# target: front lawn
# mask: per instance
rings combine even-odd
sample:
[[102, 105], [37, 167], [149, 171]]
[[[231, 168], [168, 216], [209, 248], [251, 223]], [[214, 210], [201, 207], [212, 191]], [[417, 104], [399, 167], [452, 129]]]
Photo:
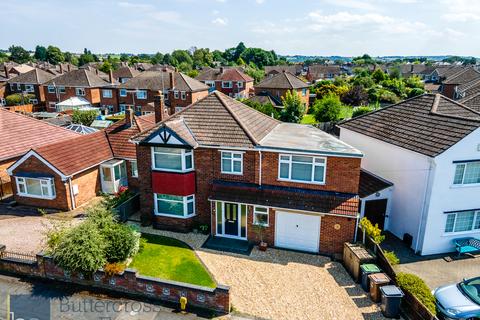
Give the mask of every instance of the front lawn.
[[142, 275], [171, 280], [209, 287], [216, 287], [215, 283], [209, 274], [190, 247], [183, 242], [169, 237], [142, 234], [142, 237], [147, 241], [143, 250], [134, 257], [132, 263], [128, 266], [137, 270]]

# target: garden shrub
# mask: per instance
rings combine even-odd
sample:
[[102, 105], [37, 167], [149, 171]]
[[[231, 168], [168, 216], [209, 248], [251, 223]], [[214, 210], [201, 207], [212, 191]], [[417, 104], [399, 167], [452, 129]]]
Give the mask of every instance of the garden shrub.
[[6, 104], [9, 106], [14, 106], [18, 105], [29, 104], [30, 103], [30, 99], [35, 99], [35, 95], [31, 94], [25, 94], [24, 93], [23, 98], [21, 94], [12, 94], [5, 97]]
[[435, 315], [436, 313], [436, 309], [435, 298], [431, 292], [431, 291], [424, 281], [416, 275], [407, 273], [398, 273], [396, 277], [397, 283], [402, 290], [407, 291], [417, 298], [427, 309]]
[[124, 261], [128, 258], [133, 256], [137, 253], [139, 249], [139, 245], [140, 233], [134, 231], [128, 226], [119, 223], [115, 223], [108, 228], [103, 230], [102, 233], [106, 241], [107, 245], [105, 251], [106, 256], [106, 260], [111, 263]]
[[366, 234], [368, 236], [373, 239], [374, 243], [380, 244], [385, 238], [385, 236], [381, 234], [382, 230], [378, 227], [378, 223], [374, 225], [365, 217], [360, 220], [360, 225], [362, 229]]
[[358, 107], [353, 110], [352, 117], [353, 118], [369, 113], [373, 111], [374, 109], [372, 107], [366, 106], [360, 106], [362, 107]]
[[126, 264], [114, 262], [116, 263], [107, 263], [104, 267], [103, 269], [106, 275], [109, 276], [115, 276], [113, 275], [121, 274], [125, 269], [125, 265]]
[[97, 117], [99, 113], [97, 110], [74, 110], [72, 116], [72, 123], [85, 125], [86, 126], [90, 126], [92, 123]]
[[339, 120], [342, 106], [340, 99], [337, 95], [333, 94], [328, 94], [319, 100], [316, 100], [313, 106], [313, 112], [315, 119], [319, 122], [334, 122]]
[[114, 195], [106, 194], [104, 194], [104, 205], [109, 209], [117, 207], [128, 200], [134, 195], [128, 188], [124, 187], [120, 187], [119, 192]]
[[389, 262], [392, 266], [400, 263], [400, 259], [396, 256], [395, 252], [391, 251], [384, 251], [384, 255], [385, 257]]

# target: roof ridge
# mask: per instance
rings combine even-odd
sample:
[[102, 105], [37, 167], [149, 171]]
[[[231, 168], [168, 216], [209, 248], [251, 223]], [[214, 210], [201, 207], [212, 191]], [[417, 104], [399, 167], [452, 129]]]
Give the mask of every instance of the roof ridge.
[[[435, 94], [437, 95], [439, 100], [442, 99], [441, 98], [462, 108], [480, 116], [480, 112], [474, 110], [460, 103], [445, 96], [439, 95], [441, 94]], [[437, 110], [437, 108], [433, 109], [433, 106], [431, 112], [435, 114], [436, 115], [447, 117], [455, 119], [459, 119], [478, 122], [480, 121], [480, 119], [474, 120], [476, 119], [472, 119], [465, 117], [440, 113]], [[437, 103], [437, 107], [438, 107], [439, 101]]]
[[290, 85], [292, 90], [294, 89], [294, 87], [292, 83], [287, 75], [287, 73], [291, 75], [291, 73], [287, 71], [285, 71], [282, 73], [286, 76], [285, 77]]
[[468, 97], [464, 98], [460, 100], [459, 99], [459, 103], [465, 104], [464, 103], [473, 99], [474, 98], [478, 97], [480, 94], [480, 92], [478, 92]]

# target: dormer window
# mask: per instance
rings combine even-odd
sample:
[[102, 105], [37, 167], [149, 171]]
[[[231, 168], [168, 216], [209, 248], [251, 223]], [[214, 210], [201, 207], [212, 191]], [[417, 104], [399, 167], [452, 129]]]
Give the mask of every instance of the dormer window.
[[177, 172], [185, 172], [193, 170], [193, 154], [192, 150], [190, 150], [179, 148], [157, 147], [152, 147], [152, 166], [153, 170], [157, 170]]

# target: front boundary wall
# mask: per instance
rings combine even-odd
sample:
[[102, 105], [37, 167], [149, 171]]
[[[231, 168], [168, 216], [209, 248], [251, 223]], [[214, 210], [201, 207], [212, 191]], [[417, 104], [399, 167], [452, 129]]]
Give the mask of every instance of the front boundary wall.
[[124, 293], [133, 296], [155, 300], [171, 304], [178, 304], [181, 297], [187, 297], [187, 310], [190, 308], [208, 310], [220, 314], [226, 314], [230, 312], [230, 291], [228, 286], [219, 285], [215, 288], [204, 287], [185, 283], [149, 277], [139, 275], [135, 269], [127, 269], [121, 274], [110, 276], [100, 269], [91, 275], [87, 275], [77, 272], [70, 272], [62, 269], [55, 264], [52, 257], [41, 254], [34, 256], [29, 256], [6, 251], [4, 246], [0, 245], [0, 272], [43, 279], [47, 279], [77, 284], [88, 287], [96, 288], [119, 293]]

